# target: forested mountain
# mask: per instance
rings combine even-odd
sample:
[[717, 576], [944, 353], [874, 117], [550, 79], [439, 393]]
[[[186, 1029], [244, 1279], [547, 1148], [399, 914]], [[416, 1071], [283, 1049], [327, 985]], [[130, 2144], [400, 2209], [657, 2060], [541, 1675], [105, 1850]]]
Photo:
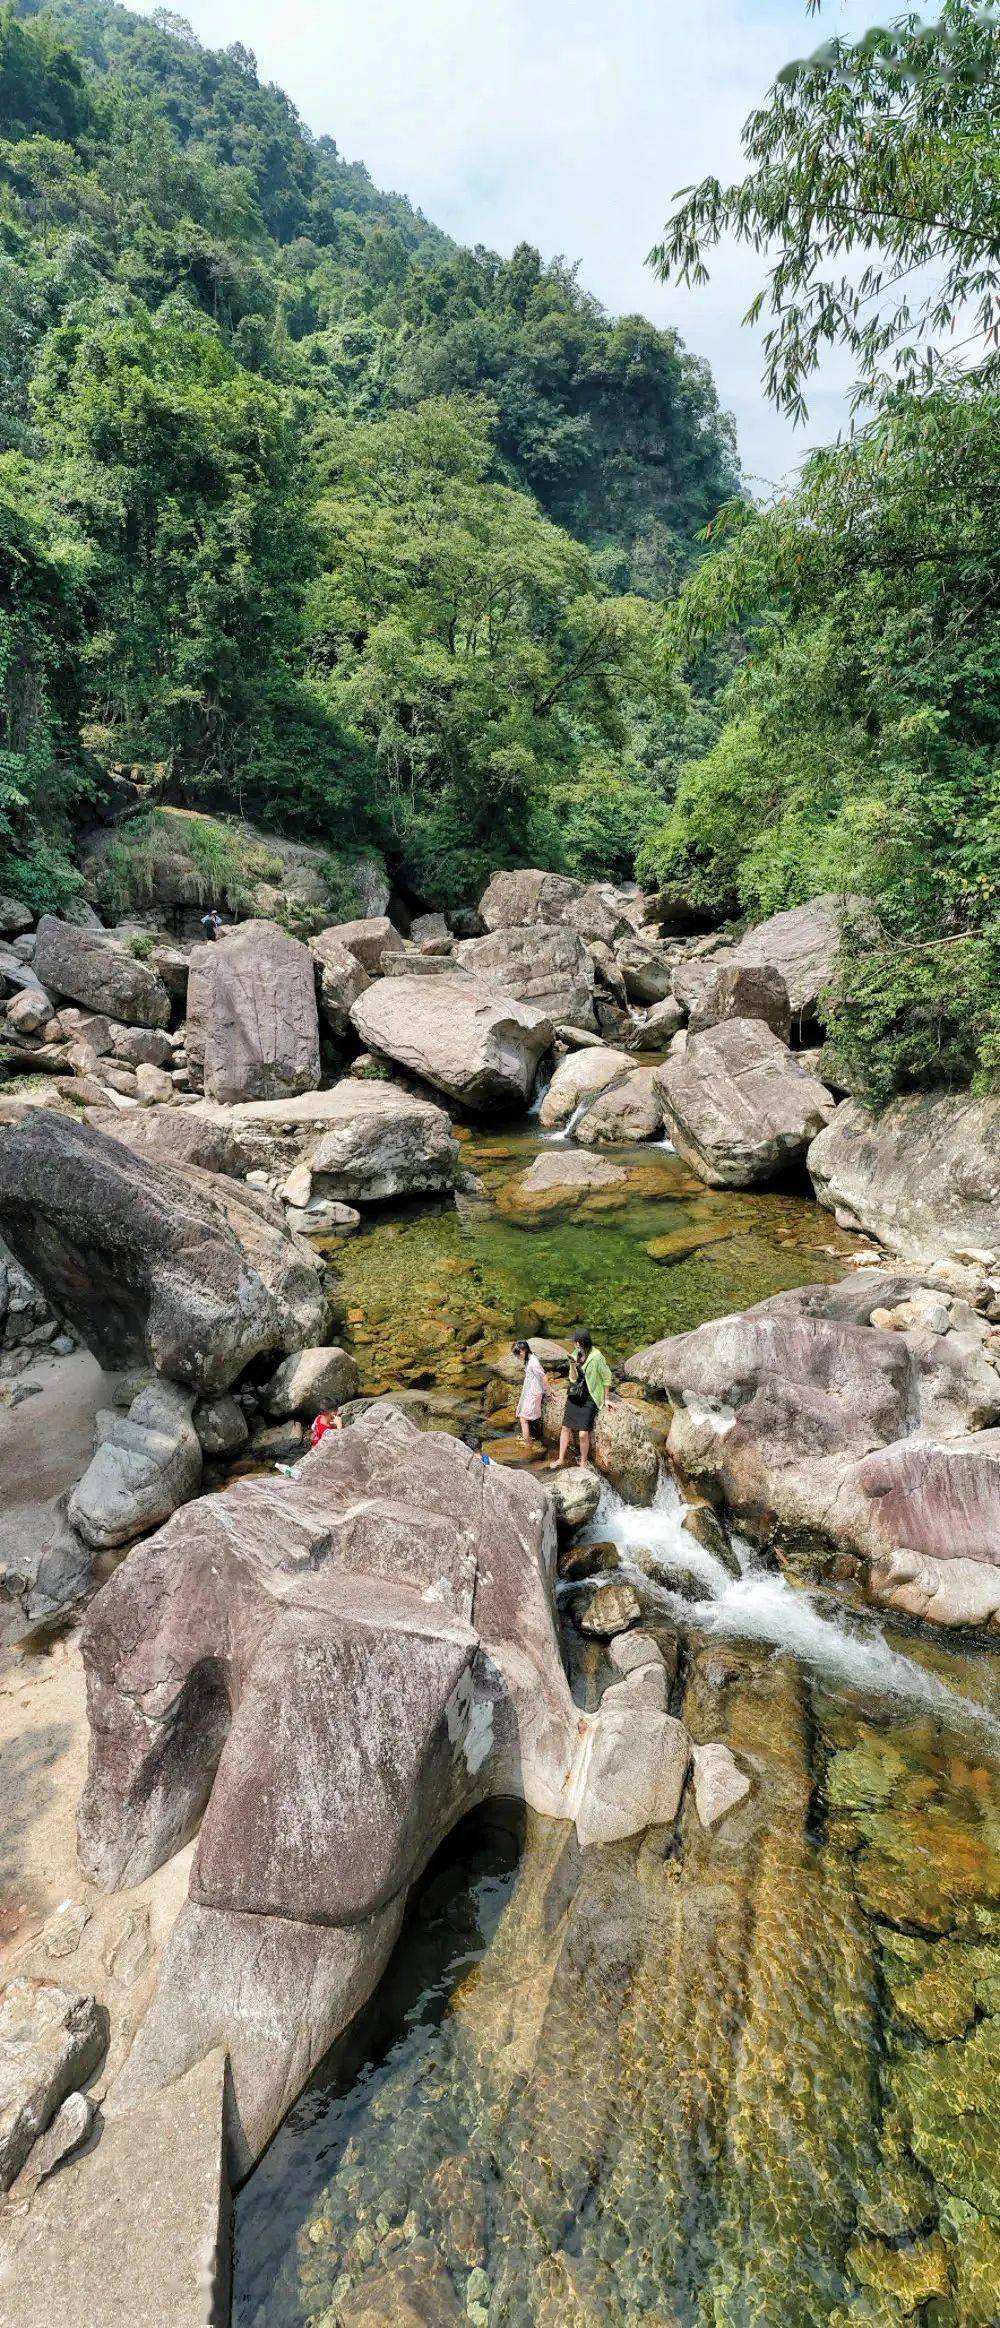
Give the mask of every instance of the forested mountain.
[[122, 769], [145, 797], [196, 800], [325, 839], [333, 852], [376, 839], [429, 901], [457, 897], [495, 863], [530, 859], [587, 871], [629, 871], [641, 834], [665, 812], [679, 764], [714, 731], [661, 647], [662, 605], [697, 558], [697, 533], [737, 485], [735, 445], [706, 366], [642, 318], [608, 319], [566, 266], [523, 246], [508, 260], [461, 248], [308, 130], [242, 47], [211, 54], [166, 10], [141, 20], [105, 0], [23, 0], [0, 9], [0, 836], [20, 860], [3, 874], [36, 904], [55, 903], [72, 886], [70, 821]]

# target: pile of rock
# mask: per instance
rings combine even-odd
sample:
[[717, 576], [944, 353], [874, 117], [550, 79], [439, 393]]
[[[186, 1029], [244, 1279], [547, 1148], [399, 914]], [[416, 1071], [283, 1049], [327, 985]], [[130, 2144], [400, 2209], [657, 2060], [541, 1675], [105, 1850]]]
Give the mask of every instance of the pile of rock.
[[626, 1376], [660, 1393], [673, 1405], [668, 1451], [684, 1471], [723, 1497], [741, 1525], [788, 1550], [838, 1556], [863, 1573], [873, 1600], [941, 1625], [1000, 1625], [1000, 1333], [978, 1309], [932, 1282], [866, 1268], [844, 1283], [787, 1293], [639, 1352], [625, 1367]]

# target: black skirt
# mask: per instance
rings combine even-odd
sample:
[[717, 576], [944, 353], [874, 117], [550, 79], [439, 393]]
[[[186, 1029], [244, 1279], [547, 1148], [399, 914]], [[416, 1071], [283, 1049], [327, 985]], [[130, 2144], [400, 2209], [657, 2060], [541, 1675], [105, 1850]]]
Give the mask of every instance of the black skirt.
[[585, 1384], [581, 1383], [571, 1387], [566, 1400], [563, 1420], [564, 1426], [574, 1432], [591, 1432], [597, 1419], [598, 1409]]

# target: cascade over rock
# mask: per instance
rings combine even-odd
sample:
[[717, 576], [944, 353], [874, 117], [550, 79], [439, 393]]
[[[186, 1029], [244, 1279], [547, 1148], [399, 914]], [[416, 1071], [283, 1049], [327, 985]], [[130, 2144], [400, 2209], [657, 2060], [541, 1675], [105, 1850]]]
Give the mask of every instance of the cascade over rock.
[[1000, 1622], [1000, 1372], [991, 1361], [985, 1322], [961, 1300], [950, 1300], [910, 1279], [871, 1270], [839, 1285], [804, 1287], [653, 1345], [627, 1362], [626, 1376], [662, 1393], [674, 1407], [667, 1448], [682, 1469], [720, 1492], [742, 1523], [769, 1536], [775, 1530], [847, 1551], [865, 1565], [873, 1598], [944, 1624]]

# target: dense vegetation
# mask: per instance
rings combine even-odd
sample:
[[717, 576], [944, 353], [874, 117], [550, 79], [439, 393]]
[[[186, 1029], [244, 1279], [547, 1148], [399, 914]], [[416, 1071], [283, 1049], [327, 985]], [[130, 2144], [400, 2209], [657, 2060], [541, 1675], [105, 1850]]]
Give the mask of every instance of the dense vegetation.
[[768, 312], [767, 385], [778, 403], [797, 413], [826, 344], [846, 344], [857, 363], [858, 428], [844, 444], [807, 462], [798, 492], [766, 511], [735, 506], [723, 520], [721, 552], [689, 581], [670, 620], [682, 654], [741, 624], [750, 650], [729, 689], [725, 723], [708, 753], [684, 767], [670, 811], [639, 852], [643, 873], [681, 889], [715, 916], [776, 910], [828, 888], [869, 894], [877, 910], [848, 926], [836, 993], [836, 1040], [849, 1081], [880, 1102], [901, 1086], [994, 1079], [1000, 1063], [1000, 365], [998, 338], [1000, 32], [991, 12], [951, 0], [931, 26], [912, 16], [853, 45], [835, 38], [785, 72], [746, 132], [747, 176], [728, 189], [709, 179], [678, 208], [657, 256], [662, 273], [698, 280], [707, 252], [725, 231], [772, 255], [767, 289], [751, 312]]
[[737, 486], [734, 443], [705, 366], [640, 318], [609, 321], [562, 262], [463, 250], [304, 129], [281, 91], [260, 85], [250, 52], [207, 53], [168, 11], [142, 21], [105, 0], [9, 0], [0, 9], [0, 842], [4, 885], [45, 906], [72, 889], [71, 824], [123, 774], [140, 799], [203, 803], [345, 848], [375, 840], [428, 902], [462, 896], [496, 863], [533, 859], [589, 871], [629, 872], [640, 835], [668, 806], [678, 764], [712, 733], [712, 712], [681, 685], [662, 643], [662, 604], [694, 562], [696, 533]]

